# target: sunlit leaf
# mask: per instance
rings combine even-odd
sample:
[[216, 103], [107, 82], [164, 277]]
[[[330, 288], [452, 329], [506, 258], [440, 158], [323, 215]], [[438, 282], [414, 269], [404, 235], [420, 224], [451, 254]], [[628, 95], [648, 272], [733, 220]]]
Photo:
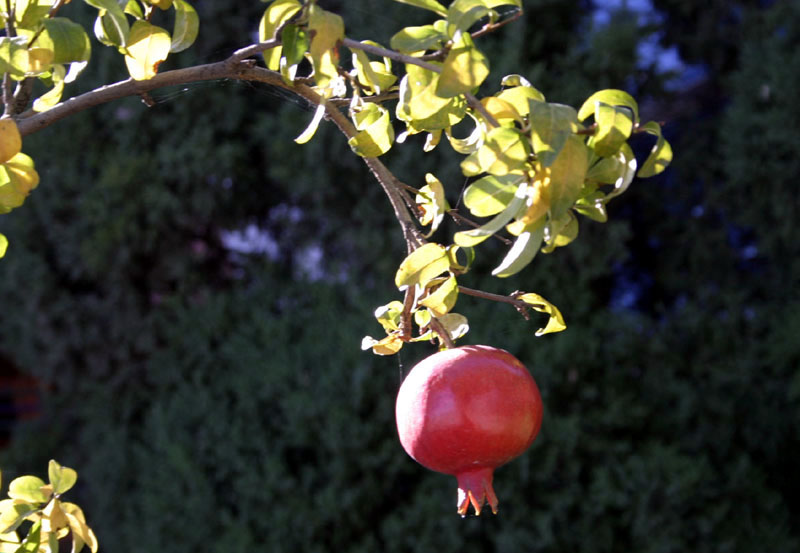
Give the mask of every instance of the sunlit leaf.
[[593, 186], [591, 191], [586, 193], [582, 193], [581, 197], [575, 203], [574, 208], [577, 212], [595, 221], [603, 223], [608, 219], [606, 208], [606, 194], [598, 190]]
[[4, 257], [6, 253], [8, 246], [8, 241], [6, 236], [2, 234], [0, 234], [0, 258]]
[[672, 160], [673, 154], [671, 146], [662, 134], [661, 127], [658, 123], [652, 121], [640, 127], [641, 130], [657, 137], [657, 142], [653, 147], [648, 157], [638, 172], [638, 176], [643, 178], [647, 177], [651, 177], [663, 172]]
[[32, 109], [37, 112], [43, 112], [57, 105], [61, 99], [65, 84], [66, 70], [63, 65], [54, 65], [49, 79], [52, 84], [52, 88], [47, 92], [35, 100], [33, 104]]
[[558, 247], [562, 247], [567, 245], [577, 238], [579, 230], [579, 224], [574, 214], [571, 210], [558, 219], [551, 219], [548, 224], [544, 227], [544, 240], [546, 244], [542, 249], [542, 253], [550, 253]]
[[[296, 0], [276, 0], [267, 7], [260, 21], [259, 28], [259, 42], [265, 42], [272, 39], [277, 28], [285, 22], [292, 18], [303, 6]], [[282, 51], [281, 45], [263, 52], [263, 56], [266, 64], [269, 69], [275, 71], [279, 70]]]
[[584, 103], [578, 111], [577, 117], [579, 121], [583, 121], [589, 117], [595, 114], [597, 101], [613, 106], [622, 106], [631, 110], [634, 123], [638, 123], [639, 119], [638, 105], [631, 95], [621, 90], [615, 89], [605, 89], [592, 94]]
[[0, 37], [0, 71], [20, 81], [24, 77], [30, 65], [29, 56], [27, 48], [28, 39], [25, 37], [15, 37], [11, 38], [5, 37]]
[[396, 118], [407, 123], [407, 133], [412, 134], [425, 131], [431, 132], [448, 128], [460, 122], [465, 116], [467, 112], [467, 104], [462, 95], [449, 99], [436, 96], [435, 90], [439, 75], [432, 71], [410, 64], [406, 64], [406, 74], [400, 82], [399, 93], [399, 99], [396, 109]]
[[22, 204], [32, 189], [39, 184], [39, 176], [34, 167], [33, 160], [25, 154], [19, 153], [0, 166], [0, 213], [6, 213]]
[[413, 54], [420, 53], [430, 50], [439, 50], [447, 39], [447, 35], [433, 25], [427, 25], [415, 27], [406, 27], [391, 37], [390, 44], [391, 48], [396, 51], [407, 54]]
[[16, 499], [5, 499], [0, 502], [0, 534], [4, 534], [17, 529], [24, 520], [39, 510], [38, 506], [27, 501]]
[[312, 4], [309, 9], [309, 21], [308, 26], [311, 38], [311, 42], [309, 51], [314, 69], [314, 79], [318, 86], [325, 88], [337, 76], [338, 56], [337, 44], [344, 36], [344, 24], [342, 18], [338, 15], [322, 9], [316, 4]]
[[94, 28], [96, 37], [101, 43], [112, 46], [121, 47], [126, 46], [130, 30], [130, 26], [122, 8], [116, 0], [83, 0], [88, 4], [100, 10], [96, 20]]
[[539, 224], [534, 224], [521, 231], [501, 263], [492, 271], [492, 275], [502, 278], [511, 276], [519, 272], [532, 261], [540, 248], [543, 240], [543, 226]]
[[466, 189], [463, 196], [464, 204], [474, 216], [487, 217], [499, 213], [506, 208], [513, 198], [520, 182], [525, 179], [523, 175], [512, 174], [501, 176], [487, 175], [471, 183]]
[[168, 56], [171, 45], [171, 38], [169, 33], [164, 29], [144, 21], [136, 21], [131, 28], [125, 59], [126, 65], [131, 76], [135, 80], [149, 80], [157, 74], [158, 67]]
[[550, 166], [558, 156], [567, 141], [578, 129], [577, 116], [574, 108], [565, 105], [529, 100], [532, 148], [539, 162], [545, 167]]
[[37, 553], [39, 549], [41, 541], [41, 522], [39, 521], [32, 526], [24, 540], [22, 541], [21, 545], [17, 551], [19, 553]]
[[436, 89], [436, 94], [441, 97], [448, 98], [469, 92], [480, 85], [486, 78], [489, 73], [488, 59], [474, 44], [471, 36], [467, 33], [462, 33], [454, 43], [445, 59]]
[[42, 503], [49, 500], [50, 494], [43, 490], [45, 486], [45, 482], [41, 479], [37, 477], [28, 475], [19, 477], [11, 481], [9, 485], [8, 496], [13, 499], [17, 499], [33, 503]]
[[363, 350], [372, 349], [375, 354], [383, 356], [392, 355], [396, 353], [403, 347], [403, 343], [402, 339], [393, 334], [387, 336], [380, 340], [377, 340], [369, 336], [367, 336], [362, 339], [361, 348]]
[[395, 284], [401, 291], [409, 286], [418, 285], [423, 286], [431, 280], [449, 269], [449, 260], [445, 247], [434, 243], [428, 243], [418, 248], [406, 257], [399, 267], [395, 277]]
[[312, 138], [324, 116], [326, 109], [325, 104], [321, 102], [317, 107], [311, 121], [304, 131], [296, 138], [293, 140], [299, 144], [305, 144]]
[[431, 228], [425, 238], [430, 237], [438, 228], [444, 218], [446, 213], [449, 209], [449, 205], [446, 199], [443, 184], [432, 174], [428, 172], [425, 176], [427, 184], [421, 188], [415, 199], [416, 204], [422, 211], [422, 216], [419, 222], [424, 226], [431, 225]]
[[485, 138], [483, 145], [476, 151], [461, 162], [461, 168], [464, 176], [476, 176], [484, 172], [497, 176], [502, 176], [523, 169], [529, 161], [530, 148], [528, 140], [517, 128], [498, 127], [491, 130]]
[[607, 195], [606, 201], [607, 201], [625, 192], [633, 180], [636, 173], [637, 166], [637, 162], [633, 152], [629, 145], [625, 144], [620, 150], [615, 157], [619, 162], [621, 169], [616, 180], [614, 182], [614, 190]]
[[488, 16], [496, 19], [497, 15], [491, 8], [485, 0], [455, 0], [449, 7], [447, 13], [448, 33], [451, 37], [461, 33], [466, 34], [470, 27], [482, 18]]
[[53, 50], [54, 56], [52, 62], [58, 64], [89, 61], [91, 53], [91, 45], [90, 40], [82, 26], [64, 17], [54, 17], [43, 20], [44, 29], [32, 46]]
[[630, 136], [634, 125], [630, 110], [623, 108], [609, 105], [598, 101], [595, 105], [595, 122], [597, 126], [595, 135], [591, 137], [589, 144], [598, 156], [605, 157], [615, 155]]
[[388, 332], [399, 330], [401, 317], [404, 307], [403, 303], [395, 300], [385, 305], [379, 307], [375, 310], [374, 315], [376, 319], [382, 326]]
[[165, 11], [169, 9], [172, 5], [174, 0], [146, 0], [151, 4]]
[[375, 103], [365, 103], [354, 115], [354, 121], [356, 128], [359, 132], [353, 137], [349, 139], [348, 143], [353, 151], [358, 155], [364, 157], [378, 157], [390, 150], [394, 140], [394, 132], [389, 113], [386, 109]]
[[589, 160], [589, 151], [583, 140], [578, 135], [571, 135], [565, 143], [563, 148], [550, 167], [551, 190], [550, 195], [550, 209], [552, 217], [559, 218], [568, 210], [579, 197], [587, 173]]
[[22, 143], [22, 139], [16, 123], [13, 119], [8, 117], [0, 119], [0, 163], [4, 163], [16, 155], [21, 151]]
[[144, 14], [142, 10], [141, 6], [137, 0], [127, 0], [124, 6], [124, 13], [131, 15], [137, 19], [144, 19]]
[[50, 460], [48, 467], [48, 474], [51, 486], [53, 487], [53, 493], [60, 495], [64, 493], [73, 487], [77, 480], [77, 472], [70, 468], [61, 466], [59, 463], [54, 460]]
[[45, 533], [57, 532], [63, 528], [67, 527], [69, 523], [61, 507], [61, 503], [57, 498], [52, 498], [42, 511], [42, 528]]
[[452, 340], [456, 340], [464, 336], [469, 330], [469, 324], [466, 317], [457, 313], [447, 313], [441, 317], [437, 317], [438, 321], [449, 335]]
[[190, 47], [196, 40], [199, 30], [199, 17], [195, 9], [186, 0], [174, 0], [173, 5], [175, 9], [175, 20], [170, 49], [170, 53], [175, 53], [180, 52]]
[[501, 229], [511, 220], [524, 205], [528, 187], [528, 183], [524, 181], [519, 184], [513, 197], [505, 208], [491, 220], [480, 227], [466, 231], [457, 232], [454, 236], [454, 242], [458, 245], [464, 247], [472, 247], [482, 242]]
[[[456, 245], [451, 245], [447, 247], [447, 251], [450, 261], [451, 272], [462, 274], [468, 272], [469, 269], [474, 261], [476, 256], [474, 248], [470, 247], [463, 247]], [[458, 253], [463, 251], [465, 259], [463, 263], [458, 259]]]
[[444, 131], [452, 148], [457, 152], [464, 155], [469, 155], [478, 149], [482, 144], [484, 133], [483, 127], [472, 113], [466, 113], [474, 122], [475, 126], [470, 134], [464, 138], [455, 138], [452, 133], [452, 128], [446, 128]]
[[454, 306], [458, 297], [458, 286], [455, 276], [450, 276], [443, 281], [434, 291], [418, 302], [430, 310], [434, 316], [441, 317], [450, 311]]
[[434, 0], [394, 0], [398, 2], [406, 4], [425, 9], [432, 11], [442, 16], [447, 16], [447, 9], [443, 5], [438, 2]]
[[[362, 50], [355, 48], [351, 50], [353, 54], [353, 65], [356, 70], [359, 81], [368, 94], [373, 93], [379, 94], [388, 89], [396, 82], [397, 78], [391, 71], [391, 67], [390, 60], [386, 59], [383, 63], [376, 61], [370, 61], [366, 53]], [[372, 41], [363, 41], [363, 42], [381, 47]]]
[[567, 328], [563, 317], [557, 307], [538, 294], [532, 293], [525, 293], [516, 298], [530, 305], [534, 310], [545, 313], [550, 315], [547, 325], [536, 332], [536, 336], [539, 336], [550, 333], [559, 332]]

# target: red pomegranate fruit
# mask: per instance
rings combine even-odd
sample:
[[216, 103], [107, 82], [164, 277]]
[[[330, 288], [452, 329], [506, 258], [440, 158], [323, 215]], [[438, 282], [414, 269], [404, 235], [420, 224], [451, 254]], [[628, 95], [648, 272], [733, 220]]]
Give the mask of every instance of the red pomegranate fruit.
[[401, 444], [407, 453], [418, 462], [431, 470], [456, 476], [458, 483], [458, 513], [465, 517], [471, 503], [478, 516], [486, 500], [496, 515], [498, 501], [492, 486], [494, 469], [521, 455], [533, 442], [540, 429], [543, 409], [539, 390], [532, 376], [520, 361], [504, 350], [486, 346], [464, 346], [438, 352], [421, 361], [410, 372], [400, 387], [396, 404], [396, 420]]

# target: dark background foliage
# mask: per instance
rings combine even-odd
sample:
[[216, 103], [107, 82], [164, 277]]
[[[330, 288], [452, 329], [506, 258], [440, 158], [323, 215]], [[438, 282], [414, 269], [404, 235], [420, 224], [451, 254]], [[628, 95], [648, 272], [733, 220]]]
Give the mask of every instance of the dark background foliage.
[[[458, 308], [473, 324], [466, 342], [502, 346], [524, 360], [538, 381], [546, 406], [543, 431], [531, 451], [495, 474], [501, 505], [498, 517], [456, 517], [454, 479], [425, 471], [406, 456], [395, 438], [392, 406], [403, 373], [432, 349], [424, 344], [404, 349], [398, 358], [378, 358], [359, 350], [360, 338], [381, 331], [371, 318], [374, 307], [398, 296], [391, 280], [405, 249], [385, 197], [335, 129], [325, 125], [308, 146], [291, 142], [310, 118], [309, 109], [279, 91], [255, 85], [219, 82], [158, 91], [153, 109], [131, 99], [85, 112], [26, 139], [43, 181], [24, 206], [0, 221], [12, 244], [0, 267], [0, 351], [3, 369], [35, 376], [42, 390], [41, 417], [19, 424], [0, 458], [5, 477], [42, 470], [51, 456], [80, 472], [73, 498], [83, 505], [105, 551], [410, 551], [454, 550], [578, 552], [789, 552], [800, 548], [800, 345], [799, 246], [796, 238], [800, 67], [800, 10], [796, 2], [655, 0], [646, 14], [611, 10], [605, 20], [593, 17], [602, 2], [528, 0], [524, 18], [482, 42], [496, 60], [491, 82], [510, 72], [523, 73], [552, 100], [576, 104], [601, 87], [625, 88], [641, 98], [644, 117], [661, 119], [677, 155], [673, 167], [659, 178], [638, 182], [610, 207], [610, 223], [582, 222], [580, 238], [505, 283], [484, 277], [503, 250], [481, 247], [478, 269], [463, 284], [506, 293], [518, 288], [541, 293], [562, 308], [570, 327], [564, 333], [535, 339], [535, 326], [502, 305], [462, 298]], [[196, 1], [203, 25], [199, 44], [170, 62], [174, 66], [217, 60], [251, 39], [264, 4]], [[425, 21], [426, 12], [388, 1], [321, 2], [344, 16], [351, 37], [387, 40], [399, 27]], [[388, 155], [387, 164], [412, 185], [431, 170], [445, 182], [453, 205], [464, 182], [447, 147], [425, 155], [414, 138]], [[120, 57], [97, 45], [91, 72], [75, 86], [86, 88], [125, 77]], [[666, 74], [650, 51], [674, 48], [684, 65]]]

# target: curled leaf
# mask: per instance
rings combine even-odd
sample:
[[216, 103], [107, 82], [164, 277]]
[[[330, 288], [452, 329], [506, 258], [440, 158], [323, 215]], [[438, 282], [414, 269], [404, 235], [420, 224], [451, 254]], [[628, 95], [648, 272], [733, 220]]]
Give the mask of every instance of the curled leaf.
[[516, 298], [523, 301], [537, 311], [549, 314], [550, 317], [546, 326], [536, 331], [536, 336], [539, 336], [550, 333], [559, 332], [567, 328], [563, 316], [557, 307], [538, 294], [532, 293], [525, 293]]

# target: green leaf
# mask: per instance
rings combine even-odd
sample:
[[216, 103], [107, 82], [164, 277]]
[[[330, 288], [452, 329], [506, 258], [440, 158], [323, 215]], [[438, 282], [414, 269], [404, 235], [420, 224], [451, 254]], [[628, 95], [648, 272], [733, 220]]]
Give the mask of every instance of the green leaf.
[[607, 195], [606, 201], [607, 201], [625, 192], [633, 180], [636, 173], [637, 163], [635, 156], [629, 145], [625, 144], [615, 157], [619, 163], [621, 169], [617, 178], [614, 182], [614, 190]]
[[559, 218], [573, 205], [580, 195], [586, 176], [588, 168], [589, 151], [583, 140], [578, 135], [572, 135], [565, 143], [561, 152], [550, 167], [550, 212], [552, 217]]
[[441, 97], [449, 98], [469, 92], [479, 86], [485, 80], [489, 73], [488, 59], [474, 44], [471, 36], [467, 33], [462, 33], [454, 43], [445, 60], [436, 89], [436, 94]]
[[480, 146], [483, 138], [484, 130], [474, 115], [468, 112], [467, 115], [475, 122], [475, 126], [469, 136], [463, 139], [455, 138], [452, 134], [452, 128], [449, 127], [444, 130], [449, 142], [451, 146], [456, 152], [467, 156], [477, 150]]
[[58, 104], [62, 96], [65, 83], [66, 70], [63, 65], [58, 64], [53, 66], [52, 72], [49, 80], [52, 84], [52, 88], [47, 92], [35, 100], [33, 104], [32, 109], [37, 112], [42, 112], [47, 110]]
[[533, 150], [543, 167], [548, 167], [554, 162], [569, 138], [578, 130], [577, 115], [574, 108], [565, 105], [529, 100], [531, 135]]
[[448, 33], [452, 38], [461, 33], [466, 34], [470, 27], [483, 17], [489, 16], [493, 19], [497, 19], [497, 14], [487, 5], [490, 3], [483, 0], [455, 0], [450, 6], [447, 13]]
[[602, 192], [596, 189], [594, 185], [586, 185], [587, 192], [582, 192], [581, 197], [577, 200], [574, 206], [575, 211], [595, 221], [603, 223], [608, 219], [606, 208], [606, 195]]
[[293, 140], [298, 144], [305, 144], [313, 137], [325, 113], [326, 109], [324, 102], [317, 106], [313, 117], [311, 121], [304, 131], [296, 138]]
[[297, 25], [291, 24], [285, 26], [282, 32], [282, 47], [283, 55], [280, 60], [280, 71], [284, 81], [290, 84], [294, 81], [299, 64], [304, 60], [305, 53], [308, 49], [310, 42], [307, 32]]
[[571, 210], [558, 219], [551, 219], [545, 229], [545, 236], [544, 238], [546, 245], [542, 250], [543, 253], [550, 253], [558, 247], [562, 247], [567, 245], [577, 238], [579, 230], [578, 220]]
[[648, 157], [638, 172], [639, 177], [644, 178], [654, 176], [664, 171], [672, 160], [673, 156], [672, 148], [668, 141], [664, 138], [660, 126], [657, 122], [652, 121], [640, 127], [641, 130], [657, 137], [657, 142], [653, 147]]
[[449, 269], [449, 258], [444, 247], [434, 243], [428, 243], [418, 248], [408, 255], [401, 264], [395, 276], [395, 284], [401, 291], [410, 286], [418, 285], [424, 286], [431, 280]]
[[338, 58], [337, 45], [340, 40], [344, 38], [344, 24], [342, 18], [338, 15], [322, 9], [316, 4], [312, 4], [309, 9], [309, 19], [308, 28], [311, 38], [311, 42], [309, 51], [314, 69], [314, 79], [318, 86], [325, 88], [337, 77]]
[[520, 131], [514, 128], [504, 127], [498, 127], [493, 129], [488, 133], [482, 146], [475, 152], [462, 161], [460, 165], [464, 176], [476, 176], [484, 172], [498, 176], [502, 176], [524, 168], [528, 162], [530, 150], [528, 141]]
[[543, 240], [544, 230], [543, 226], [537, 222], [525, 228], [518, 236], [502, 262], [492, 271], [492, 275], [502, 278], [511, 276], [519, 272], [533, 260], [539, 249]]
[[17, 499], [33, 503], [44, 503], [50, 499], [50, 494], [43, 490], [45, 483], [42, 479], [34, 476], [23, 476], [15, 479], [10, 482], [8, 492], [8, 496], [13, 499]]
[[388, 110], [375, 103], [365, 103], [354, 115], [354, 121], [356, 128], [359, 132], [347, 141], [351, 148], [357, 155], [364, 157], [378, 157], [390, 150], [394, 140], [394, 132]]
[[507, 102], [512, 105], [521, 116], [527, 116], [530, 112], [530, 101], [545, 102], [545, 97], [540, 91], [530, 86], [515, 86], [515, 87], [504, 89], [494, 96], [499, 99]]
[[638, 123], [639, 119], [638, 105], [634, 98], [624, 91], [616, 89], [605, 89], [592, 94], [584, 103], [579, 110], [577, 116], [579, 121], [583, 121], [596, 112], [596, 103], [601, 102], [613, 106], [623, 106], [629, 108], [633, 115], [634, 124]]
[[427, 184], [421, 188], [415, 199], [416, 204], [422, 211], [422, 216], [419, 221], [423, 226], [431, 224], [431, 228], [426, 238], [431, 236], [438, 228], [444, 218], [445, 214], [449, 209], [449, 205], [446, 199], [443, 184], [432, 174], [428, 172], [425, 176]]
[[5, 37], [0, 37], [0, 72], [7, 73], [13, 78], [19, 80], [23, 78], [28, 70], [29, 66], [29, 56], [27, 48], [28, 39], [24, 37], [15, 37], [11, 38]]
[[396, 118], [407, 123], [408, 135], [424, 131], [432, 132], [448, 128], [460, 122], [465, 116], [467, 112], [467, 104], [462, 95], [450, 99], [438, 97], [435, 92], [439, 74], [412, 64], [406, 64], [406, 75], [402, 78], [399, 88], [399, 99], [396, 109]]
[[31, 528], [25, 538], [22, 542], [21, 546], [17, 549], [17, 553], [38, 553], [41, 541], [41, 521], [37, 521]]
[[137, 0], [127, 0], [124, 9], [124, 13], [131, 15], [137, 19], [144, 19], [144, 14], [142, 10], [141, 6]]
[[184, 50], [190, 47], [195, 41], [197, 37], [199, 29], [199, 18], [197, 12], [189, 3], [184, 0], [173, 0], [173, 6], [175, 9], [175, 21], [170, 50], [170, 53], [176, 53]]
[[491, 220], [480, 227], [466, 231], [461, 231], [454, 234], [454, 243], [462, 247], [472, 247], [482, 242], [501, 229], [517, 214], [524, 205], [527, 194], [528, 182], [524, 181], [519, 184], [513, 197], [505, 208], [496, 216]]
[[[397, 78], [391, 71], [391, 60], [385, 57], [383, 63], [377, 61], [371, 62], [365, 51], [355, 48], [350, 48], [353, 55], [353, 65], [356, 70], [359, 81], [365, 88], [368, 93], [373, 93], [378, 94], [388, 89], [396, 82]], [[368, 44], [380, 47], [382, 46], [372, 41], [362, 41], [363, 44]]]
[[400, 322], [404, 306], [402, 302], [395, 300], [383, 306], [379, 307], [375, 310], [374, 315], [377, 320], [387, 332], [399, 330]]
[[480, 217], [487, 217], [499, 213], [509, 205], [513, 198], [520, 182], [525, 179], [523, 175], [513, 174], [501, 176], [488, 175], [471, 183], [465, 191], [463, 196], [464, 204], [469, 210], [471, 214]]
[[21, 205], [30, 193], [39, 183], [39, 176], [34, 167], [33, 160], [28, 156], [20, 152], [0, 166], [0, 213], [6, 213]]
[[450, 276], [443, 281], [434, 291], [420, 301], [419, 304], [429, 309], [434, 316], [441, 317], [450, 311], [454, 306], [458, 297], [458, 286], [455, 276]]
[[[293, 17], [303, 6], [296, 0], [276, 0], [267, 7], [259, 23], [259, 42], [265, 42], [273, 38], [275, 31], [279, 26]], [[269, 69], [276, 71], [280, 68], [280, 61], [282, 53], [281, 45], [263, 52], [263, 56], [266, 64]]]
[[[20, 29], [32, 30], [37, 28], [41, 22], [48, 14], [55, 0], [16, 0], [15, 4], [17, 28]], [[5, 16], [2, 20], [5, 21]]]
[[433, 25], [426, 25], [415, 27], [406, 27], [391, 37], [390, 44], [392, 50], [411, 55], [415, 54], [422, 53], [428, 50], [440, 50], [447, 39], [447, 35]]
[[122, 47], [126, 46], [130, 30], [130, 26], [122, 8], [116, 0], [84, 0], [84, 2], [101, 11], [96, 19], [94, 29], [95, 35], [101, 43], [111, 46]]
[[74, 62], [84, 62], [90, 60], [91, 50], [90, 40], [82, 26], [64, 17], [55, 17], [43, 20], [44, 29], [34, 43], [34, 46], [52, 50], [54, 54], [52, 63], [60, 64]]
[[[451, 271], [458, 274], [458, 273], [462, 274], [468, 272], [476, 256], [474, 248], [468, 247], [463, 247], [456, 245], [451, 245], [447, 247], [447, 252], [450, 259], [450, 263]], [[465, 260], [462, 264], [458, 258], [458, 252], [463, 251], [465, 256]]]
[[557, 307], [538, 294], [532, 293], [527, 293], [516, 297], [528, 304], [537, 311], [549, 314], [550, 316], [547, 325], [536, 332], [536, 336], [539, 336], [550, 333], [559, 332], [567, 328], [563, 317]]
[[164, 29], [144, 21], [136, 21], [131, 28], [128, 45], [126, 49], [125, 62], [131, 77], [135, 80], [149, 80], [157, 74], [158, 67], [168, 56], [171, 45], [171, 38], [168, 32]]
[[632, 132], [634, 123], [629, 109], [609, 105], [598, 101], [595, 105], [595, 121], [597, 128], [595, 135], [591, 137], [588, 144], [598, 156], [605, 157], [613, 155], [625, 144]]
[[8, 246], [8, 241], [6, 236], [2, 234], [0, 234], [0, 258], [4, 257], [6, 253]]
[[53, 494], [61, 495], [73, 487], [77, 480], [77, 472], [70, 468], [62, 466], [54, 460], [50, 460], [48, 467], [48, 474], [50, 483], [53, 489]]
[[447, 16], [447, 9], [443, 5], [438, 2], [434, 0], [394, 0], [398, 2], [429, 10], [434, 12], [441, 16]]

